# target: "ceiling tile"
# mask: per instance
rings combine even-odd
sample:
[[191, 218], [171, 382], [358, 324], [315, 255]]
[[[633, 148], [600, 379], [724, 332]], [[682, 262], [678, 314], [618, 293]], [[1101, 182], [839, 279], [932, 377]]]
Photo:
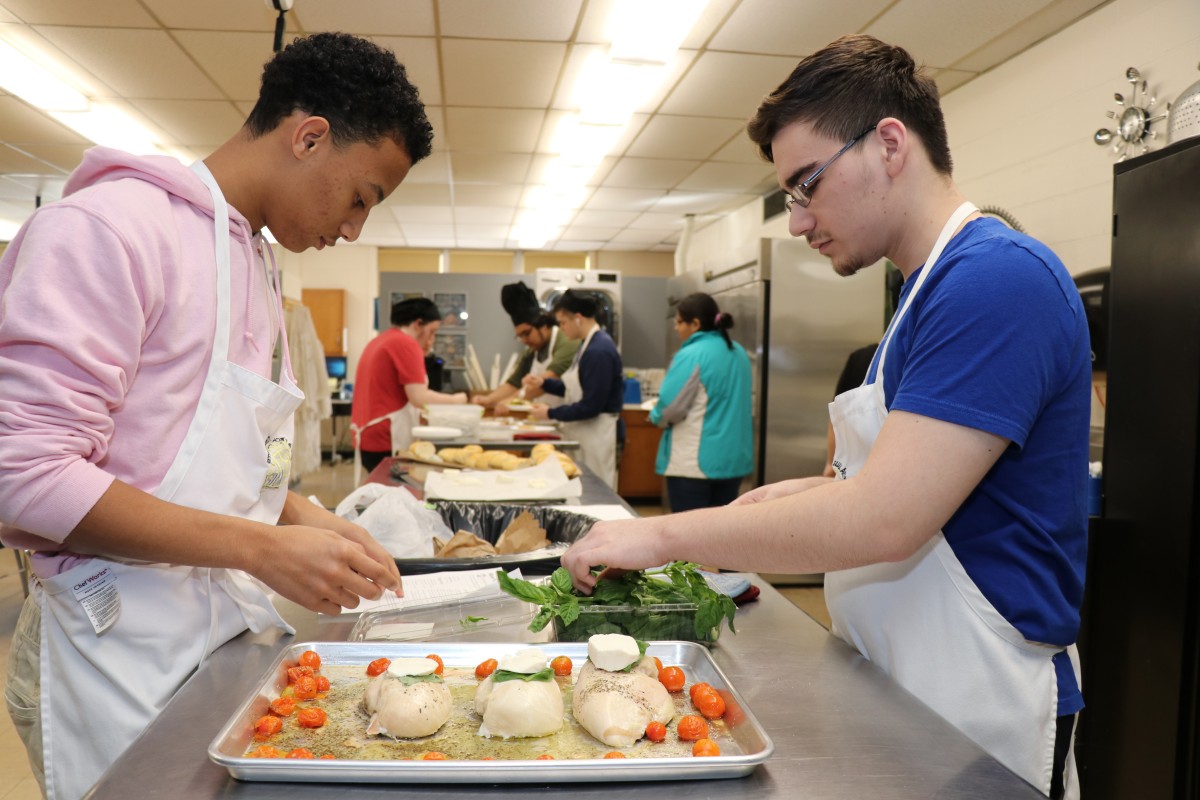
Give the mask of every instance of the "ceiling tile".
[[408, 247], [426, 249], [436, 249], [453, 248], [458, 246], [458, 242], [453, 236], [437, 237], [423, 237], [414, 236], [410, 237], [406, 237], [405, 241]]
[[453, 225], [454, 217], [452, 208], [448, 206], [423, 206], [419, 207], [407, 207], [397, 210], [391, 215], [398, 220], [399, 224], [406, 226], [421, 224]]
[[641, 244], [645, 245], [659, 243], [668, 233], [660, 230], [646, 230], [627, 228], [612, 238], [612, 243], [628, 243]]
[[392, 51], [404, 66], [409, 80], [419, 91], [421, 100], [427, 105], [439, 105], [443, 103], [441, 88], [441, 76], [435, 38], [395, 37], [373, 36], [371, 41]]
[[594, 191], [585, 208], [593, 210], [637, 210], [642, 211], [648, 209], [665, 196], [663, 191], [636, 189], [626, 189], [601, 187]]
[[978, 76], [978, 73], [968, 71], [952, 69], [943, 69], [937, 71], [933, 78], [938, 87], [939, 93], [943, 96], [947, 94], [951, 91]]
[[950, 66], [963, 70], [982, 72], [1011, 57], [1058, 31], [1111, 0], [1056, 0], [989, 41]]
[[710, 160], [718, 162], [729, 162], [747, 164], [768, 164], [759, 153], [757, 148], [742, 129], [737, 134], [714, 154]]
[[454, 198], [457, 205], [468, 207], [500, 207], [512, 211], [518, 206], [522, 192], [522, 186], [506, 186], [498, 185], [494, 186], [478, 185], [455, 185], [454, 190]]
[[76, 144], [87, 141], [78, 134], [20, 100], [10, 95], [1, 95], [0, 100], [0, 142], [9, 142], [22, 145], [43, 143], [66, 144]]
[[[222, 95], [218, 88], [197, 66], [166, 32], [157, 30], [102, 28], [50, 27], [37, 29], [45, 38], [63, 51], [71, 53], [71, 58], [119, 95], [128, 98], [159, 98], [220, 99]], [[138, 53], [138, 59], [130, 59], [127, 53]]]
[[668, 230], [681, 229], [684, 223], [684, 215], [652, 212], [646, 212], [639, 216], [626, 227], [633, 229], [649, 229]]
[[572, 222], [572, 226], [593, 227], [611, 227], [622, 228], [630, 223], [638, 216], [638, 212], [634, 210], [616, 211], [605, 211], [584, 209], [579, 212]]
[[442, 39], [442, 48], [445, 88], [445, 103], [449, 106], [485, 106], [491, 108], [544, 108], [548, 106], [565, 57], [566, 48], [563, 44], [539, 42], [519, 42], [459, 39]]
[[515, 213], [511, 207], [479, 206], [473, 206], [457, 205], [454, 209], [454, 219], [460, 230], [466, 227], [482, 225], [511, 225]]
[[648, 121], [624, 155], [650, 158], [705, 159], [727, 142], [743, 125], [742, 121], [696, 117], [672, 116], [657, 114]]
[[575, 27], [582, 0], [506, 0], [502, 4], [491, 0], [438, 0], [440, 29], [443, 36], [454, 37], [565, 42], [569, 40]]
[[720, 163], [710, 162], [700, 166], [679, 185], [679, 189], [691, 191], [709, 191], [743, 193], [758, 189], [765, 182], [771, 181], [775, 173], [773, 166], [769, 164], [752, 165], [732, 163]]
[[21, 151], [8, 146], [0, 146], [0, 176], [5, 177], [0, 182], [0, 197], [13, 197], [20, 186], [21, 195], [27, 198], [31, 196], [25, 183], [17, 184], [12, 183], [8, 176], [55, 174], [61, 171], [26, 152]]
[[3, 7], [13, 16], [30, 25], [61, 25], [158, 28], [158, 24], [138, 0], [109, 0], [99, 3], [88, 0], [71, 0], [67, 2], [49, 2], [45, 0], [3, 0]]
[[607, 242], [603, 240], [588, 241], [586, 240], [573, 240], [561, 239], [550, 247], [550, 249], [562, 252], [586, 252], [600, 249]]
[[245, 119], [234, 104], [223, 100], [159, 100], [134, 100], [133, 105], [148, 119], [186, 147], [207, 147], [224, 142], [238, 132]]
[[[709, 44], [709, 49], [747, 53], [784, 55], [792, 58], [793, 63], [824, 46], [841, 35], [858, 31], [887, 7], [893, 4], [894, 0], [841, 0], [835, 4], [823, 0], [742, 0]], [[777, 77], [775, 85], [783, 81], [789, 73], [783, 72]]]
[[597, 240], [606, 241], [616, 235], [622, 228], [618, 226], [616, 227], [608, 227], [581, 225], [572, 225], [564, 229], [563, 238]]
[[[341, 31], [366, 35], [434, 36], [436, 32], [433, 0], [338, 0], [334, 2], [310, 2], [302, 0], [288, 16], [295, 14], [307, 32]], [[233, 0], [242, 4], [246, 0]]]
[[511, 224], [493, 224], [489, 225], [475, 224], [462, 225], [458, 223], [455, 227], [457, 237], [461, 240], [503, 240], [507, 238], [511, 228]]
[[453, 152], [469, 152], [532, 153], [539, 137], [545, 112], [541, 110], [466, 108], [445, 108], [446, 125], [445, 129], [446, 145]]
[[257, 98], [263, 66], [272, 57], [271, 42], [258, 34], [181, 30], [173, 33], [181, 46], [229, 99], [252, 103]]
[[708, 214], [728, 207], [740, 196], [728, 193], [672, 191], [654, 204], [652, 210], [658, 213], [695, 214]]
[[[904, 47], [918, 63], [934, 67], [947, 67], [1018, 24], [1021, 19], [1037, 12], [1054, 0], [1008, 0], [1002, 3], [947, 3], [942, 0], [905, 0], [891, 8], [872, 23], [865, 32]], [[937, 25], [928, 24], [931, 19], [937, 19]]]
[[796, 66], [796, 58], [789, 57], [738, 54], [709, 51], [701, 55], [662, 105], [662, 113], [731, 118], [743, 123], [753, 114], [762, 98], [776, 88]]
[[451, 160], [451, 169], [455, 183], [523, 183], [529, 171], [531, 156], [524, 154], [503, 154], [469, 153], [454, 153]]
[[54, 175], [73, 171], [81, 162], [84, 152], [94, 146], [91, 142], [73, 145], [67, 144], [32, 144], [19, 148], [37, 160], [53, 166], [41, 172]]
[[669, 189], [674, 187], [694, 170], [701, 162], [697, 160], [678, 160], [633, 158], [628, 157], [618, 160], [601, 185], [608, 187], [625, 188]]
[[[386, 200], [385, 205], [390, 206], [450, 205], [450, 187], [446, 185], [430, 184], [414, 184], [402, 183]], [[403, 214], [403, 208], [394, 208], [393, 213]]]
[[445, 152], [433, 153], [412, 167], [404, 181], [404, 185], [421, 184], [438, 184], [447, 185], [451, 182], [449, 154]]
[[402, 218], [400, 224], [406, 238], [411, 239], [420, 238], [424, 239], [437, 238], [445, 238], [454, 239], [454, 226], [450, 224], [420, 223], [416, 222], [410, 223]]

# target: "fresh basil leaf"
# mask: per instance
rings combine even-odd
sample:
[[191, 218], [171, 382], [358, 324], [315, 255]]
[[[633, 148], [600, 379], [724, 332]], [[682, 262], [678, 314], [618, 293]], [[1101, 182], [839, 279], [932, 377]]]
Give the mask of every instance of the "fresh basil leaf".
[[461, 620], [460, 621], [460, 625], [464, 628], [470, 628], [480, 622], [485, 621], [489, 618], [480, 616], [468, 616]]
[[579, 617], [582, 609], [578, 603], [568, 603], [558, 607], [557, 612], [558, 616], [561, 620], [563, 625], [569, 626], [575, 622]]
[[554, 609], [547, 607], [542, 609], [534, 618], [528, 628], [532, 632], [538, 632], [545, 628], [546, 626], [554, 616]]
[[550, 580], [551, 585], [560, 593], [564, 595], [572, 595], [574, 588], [569, 571], [559, 566], [552, 574]]
[[521, 579], [514, 579], [502, 570], [497, 570], [497, 579], [502, 590], [522, 600], [540, 605], [546, 605], [551, 599], [544, 588]]
[[529, 682], [553, 680], [553, 670], [550, 668], [546, 668], [538, 672], [529, 674], [497, 669], [492, 673], [493, 680], [497, 683], [518, 680]]

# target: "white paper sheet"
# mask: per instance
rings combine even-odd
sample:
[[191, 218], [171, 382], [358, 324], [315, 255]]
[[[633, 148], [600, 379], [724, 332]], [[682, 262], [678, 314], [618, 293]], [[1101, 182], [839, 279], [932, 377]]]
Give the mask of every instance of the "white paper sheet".
[[431, 471], [425, 479], [424, 490], [426, 500], [439, 499], [459, 501], [497, 502], [523, 500], [558, 500], [579, 498], [582, 494], [582, 483], [577, 479], [568, 479], [557, 458], [548, 458], [537, 466], [515, 470], [461, 470], [442, 472]]
[[[404, 597], [397, 597], [394, 592], [386, 591], [379, 600], [362, 599], [358, 607], [351, 609], [343, 608], [341, 614], [355, 614], [383, 609], [402, 609], [423, 608], [467, 600], [483, 599], [505, 596], [496, 578], [496, 567], [473, 570], [437, 572], [420, 575], [403, 576]], [[507, 572], [514, 578], [522, 578], [520, 569]]]

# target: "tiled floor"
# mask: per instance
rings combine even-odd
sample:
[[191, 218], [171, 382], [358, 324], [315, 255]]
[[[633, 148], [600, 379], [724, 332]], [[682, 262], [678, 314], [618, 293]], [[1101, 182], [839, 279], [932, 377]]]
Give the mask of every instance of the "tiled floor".
[[[37, 800], [41, 794], [27, 761], [24, 749], [12, 726], [6, 711], [0, 711], [0, 800]], [[23, 600], [21, 584], [12, 552], [0, 551], [0, 666], [0, 690], [3, 686], [11, 638]], [[293, 489], [307, 496], [315, 496], [325, 507], [332, 507], [353, 489], [353, 465], [344, 461], [336, 466], [326, 465], [302, 479]], [[829, 623], [820, 586], [782, 586], [778, 589], [803, 610], [827, 628]], [[663, 514], [660, 503], [631, 503], [642, 516]]]

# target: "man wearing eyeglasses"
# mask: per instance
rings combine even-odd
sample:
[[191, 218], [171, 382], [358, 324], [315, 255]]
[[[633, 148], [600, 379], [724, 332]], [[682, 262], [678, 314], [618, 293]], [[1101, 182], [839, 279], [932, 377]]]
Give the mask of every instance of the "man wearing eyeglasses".
[[[522, 387], [522, 380], [527, 374], [553, 378], [560, 377], [572, 364], [580, 342], [559, 334], [554, 316], [541, 308], [532, 289], [521, 281], [501, 287], [501, 302], [512, 321], [516, 337], [525, 347], [518, 362], [503, 384], [489, 393], [472, 396], [472, 402], [486, 406], [498, 406], [517, 396]], [[531, 399], [541, 396], [543, 404], [556, 405], [564, 401], [560, 398], [544, 394], [540, 388], [525, 387], [525, 398]]]
[[599, 523], [562, 558], [580, 589], [594, 586], [593, 566], [637, 569], [681, 559], [742, 571], [822, 573], [835, 632], [1012, 770], [1050, 797], [1077, 797], [1078, 784], [1070, 751], [1076, 715], [1083, 705], [1075, 647], [1086, 558], [1086, 478], [1091, 370], [1088, 331], [1079, 295], [1060, 260], [1042, 244], [978, 213], [956, 188], [938, 91], [905, 51], [867, 36], [848, 36], [803, 60], [785, 82], [763, 102], [747, 129], [786, 192], [790, 231], [827, 257], [842, 276], [889, 258], [905, 277], [900, 304], [862, 385], [837, 397], [829, 410], [836, 433], [835, 478], [803, 478], [760, 487], [727, 507], [627, 522]]

